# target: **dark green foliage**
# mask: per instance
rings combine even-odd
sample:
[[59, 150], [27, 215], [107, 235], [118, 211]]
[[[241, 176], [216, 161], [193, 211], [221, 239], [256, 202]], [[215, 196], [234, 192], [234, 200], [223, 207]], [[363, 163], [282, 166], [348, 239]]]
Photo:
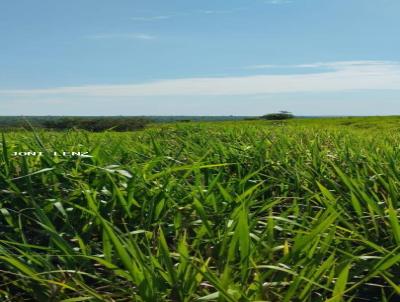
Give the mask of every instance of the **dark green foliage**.
[[262, 116], [261, 119], [270, 120], [285, 120], [294, 118], [294, 115], [291, 113], [286, 111], [282, 111], [278, 113], [274, 113], [268, 114]]
[[32, 127], [37, 129], [41, 128], [60, 131], [62, 130], [77, 129], [85, 130], [95, 132], [99, 132], [107, 130], [120, 131], [131, 131], [143, 129], [144, 127], [152, 121], [144, 117], [0, 117], [0, 128], [4, 131], [11, 131], [21, 129], [28, 130], [32, 130]]
[[97, 118], [69, 117], [60, 118], [44, 121], [41, 124], [42, 127], [53, 130], [79, 129], [84, 130], [95, 132], [99, 132], [107, 130], [120, 131], [130, 131], [142, 129], [147, 125], [150, 121], [144, 118], [113, 118], [111, 117]]

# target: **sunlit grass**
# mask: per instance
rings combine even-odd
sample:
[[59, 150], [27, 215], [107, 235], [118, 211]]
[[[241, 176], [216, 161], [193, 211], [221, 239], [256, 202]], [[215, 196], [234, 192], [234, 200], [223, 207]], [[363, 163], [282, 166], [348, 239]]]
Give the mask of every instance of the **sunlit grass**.
[[[5, 133], [0, 154], [0, 298], [8, 301], [220, 301], [398, 301], [400, 292], [400, 226], [399, 222], [400, 140], [396, 121], [388, 120], [386, 129], [382, 120], [360, 120], [353, 125], [318, 120], [283, 123], [257, 122], [193, 123], [152, 127], [144, 131], [132, 133], [38, 132]], [[92, 157], [74, 158], [51, 155], [53, 151], [89, 151]], [[42, 157], [19, 157], [12, 154], [18, 151], [43, 151]], [[380, 127], [356, 127], [378, 122]]]

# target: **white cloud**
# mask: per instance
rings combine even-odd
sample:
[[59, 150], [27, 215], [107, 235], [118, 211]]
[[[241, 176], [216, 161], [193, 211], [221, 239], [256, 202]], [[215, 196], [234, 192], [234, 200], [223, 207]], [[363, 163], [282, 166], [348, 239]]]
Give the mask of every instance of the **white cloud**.
[[155, 16], [139, 17], [141, 16], [136, 17], [132, 17], [131, 20], [136, 21], [140, 21], [149, 22], [153, 21], [164, 20], [169, 19], [173, 17], [172, 15], [157, 15], [159, 16]]
[[178, 17], [185, 17], [195, 15], [197, 14], [202, 15], [215, 15], [230, 14], [244, 10], [247, 7], [238, 7], [229, 9], [225, 10], [205, 9], [199, 9], [190, 11], [182, 12], [184, 11], [178, 12], [171, 12], [167, 14], [163, 15], [158, 15], [140, 16], [136, 16], [129, 18], [133, 21], [142, 22], [149, 22], [156, 21], [165, 20]]
[[400, 62], [386, 61], [341, 61], [337, 62], [321, 62], [306, 64], [283, 65], [271, 64], [266, 64], [254, 65], [246, 66], [245, 69], [264, 69], [285, 68], [289, 68], [293, 69], [300, 68], [326, 68], [337, 69], [349, 67], [364, 66], [387, 66], [391, 65], [395, 66], [400, 64]]
[[362, 90], [400, 90], [400, 62], [366, 61], [352, 61], [350, 62], [335, 62], [294, 65], [299, 66], [313, 67], [328, 66], [331, 70], [304, 74], [299, 72], [290, 74], [267, 74], [247, 76], [170, 79], [138, 84], [114, 85], [95, 85], [41, 89], [13, 90], [0, 90], [0, 95], [19, 96], [43, 96], [47, 95], [62, 96], [127, 97], [158, 96], [225, 96], [307, 92], [330, 92]]
[[155, 39], [155, 36], [143, 33], [105, 33], [101, 34], [96, 34], [88, 36], [87, 38], [96, 40], [113, 39], [130, 39], [147, 40], [151, 40]]

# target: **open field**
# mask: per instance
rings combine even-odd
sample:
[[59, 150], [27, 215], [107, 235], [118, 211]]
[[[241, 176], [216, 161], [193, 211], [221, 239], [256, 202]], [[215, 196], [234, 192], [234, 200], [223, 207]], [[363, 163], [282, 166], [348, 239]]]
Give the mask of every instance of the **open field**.
[[[297, 119], [282, 123], [259, 121], [159, 124], [137, 132], [120, 132], [91, 133], [78, 131], [62, 132], [10, 132], [4, 134], [0, 154], [0, 301], [309, 301], [400, 301], [400, 117], [383, 118]], [[89, 152], [90, 156], [81, 157], [59, 156], [64, 151]], [[43, 152], [41, 156], [17, 156], [14, 152]]]

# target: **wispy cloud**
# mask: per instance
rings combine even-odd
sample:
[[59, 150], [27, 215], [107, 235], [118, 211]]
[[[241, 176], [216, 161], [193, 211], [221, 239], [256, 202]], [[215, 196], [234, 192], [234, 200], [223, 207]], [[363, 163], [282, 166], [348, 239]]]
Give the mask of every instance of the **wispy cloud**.
[[294, 66], [306, 66], [311, 68], [321, 66], [329, 66], [332, 70], [305, 74], [297, 71], [291, 74], [267, 74], [246, 76], [170, 79], [138, 84], [116, 85], [96, 85], [42, 89], [12, 90], [0, 90], [0, 95], [19, 96], [36, 96], [53, 95], [58, 97], [65, 96], [96, 96], [100, 97], [147, 96], [225, 96], [286, 93], [309, 92], [338, 92], [362, 90], [400, 90], [400, 62], [364, 61], [353, 61], [349, 62], [333, 62], [296, 65]]
[[227, 10], [209, 9], [200, 9], [183, 12], [184, 11], [178, 12], [172, 12], [165, 14], [156, 15], [156, 14], [152, 15], [150, 14], [146, 16], [136, 16], [129, 18], [133, 21], [142, 22], [149, 22], [165, 20], [174, 18], [179, 17], [185, 17], [195, 15], [197, 14], [202, 15], [215, 15], [230, 14], [241, 11], [246, 9], [246, 7], [235, 7], [237, 8], [225, 9]]
[[140, 21], [147, 22], [163, 20], [169, 19], [173, 17], [173, 15], [158, 15], [156, 16], [142, 16], [132, 17], [131, 20], [136, 21]]
[[278, 5], [281, 4], [286, 4], [293, 3], [293, 1], [289, 0], [265, 0], [264, 2], [268, 4]]
[[211, 15], [222, 14], [230, 14], [241, 10], [244, 8], [234, 8], [236, 9], [222, 10], [211, 10], [213, 9], [208, 10], [206, 9], [196, 11], [201, 14]]
[[355, 67], [360, 66], [358, 67], [367, 66], [396, 66], [400, 64], [400, 62], [388, 61], [381, 61], [361, 60], [359, 61], [347, 61], [325, 62], [320, 62], [305, 64], [292, 64], [288, 65], [268, 64], [262, 64], [246, 66], [245, 69], [265, 69], [288, 68], [295, 69], [300, 68], [308, 68], [312, 69], [319, 68], [326, 68], [337, 69]]
[[109, 39], [128, 39], [147, 40], [152, 40], [156, 38], [155, 36], [143, 33], [104, 33], [100, 34], [95, 34], [87, 36], [88, 39], [100, 40]]

